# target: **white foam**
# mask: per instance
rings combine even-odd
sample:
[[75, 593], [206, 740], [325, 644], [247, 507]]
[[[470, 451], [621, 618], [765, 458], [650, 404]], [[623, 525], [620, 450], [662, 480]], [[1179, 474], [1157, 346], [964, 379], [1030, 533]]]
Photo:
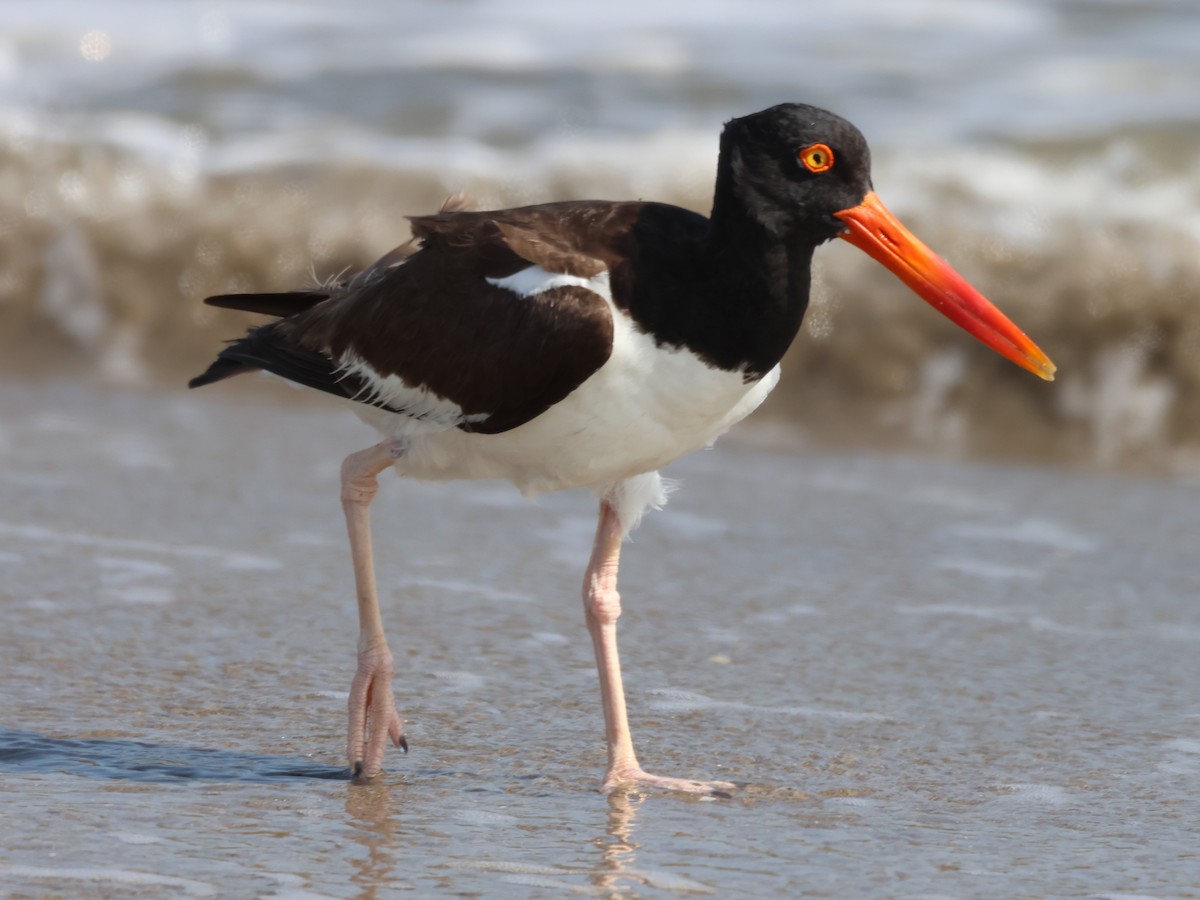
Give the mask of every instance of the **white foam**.
[[42, 261], [44, 276], [38, 301], [38, 310], [79, 347], [90, 349], [98, 346], [108, 328], [109, 309], [104, 301], [99, 266], [82, 229], [76, 225], [69, 224], [47, 245]]
[[1112, 465], [1131, 452], [1166, 444], [1176, 397], [1176, 387], [1166, 375], [1152, 373], [1150, 339], [1132, 342], [1126, 338], [1097, 352], [1090, 367], [1090, 377], [1067, 373], [1057, 397], [1060, 410], [1069, 417], [1087, 422], [1093, 433], [1092, 447], [1095, 458], [1102, 465]]
[[798, 617], [815, 616], [825, 615], [825, 611], [809, 604], [798, 603], [779, 609], [770, 609], [747, 616], [747, 622], [759, 622], [769, 624], [781, 624]]
[[290, 532], [283, 536], [283, 541], [290, 544], [307, 547], [332, 546], [336, 545], [339, 546], [344, 542], [326, 536], [310, 532]]
[[921, 485], [907, 492], [904, 497], [908, 502], [949, 509], [958, 512], [996, 512], [1003, 509], [1003, 504], [996, 498], [981, 496], [976, 493], [942, 485]]
[[659, 711], [682, 712], [723, 709], [763, 714], [829, 718], [851, 721], [889, 721], [889, 716], [873, 713], [865, 713], [800, 706], [760, 706], [737, 701], [727, 701], [717, 700], [698, 693], [673, 689], [652, 689], [645, 692], [647, 696], [655, 698], [649, 704], [651, 708]]
[[[699, 894], [714, 894], [718, 891], [710, 886], [686, 877], [678, 873], [651, 869], [627, 868], [619, 871], [622, 876], [641, 882], [653, 888], [674, 893]], [[616, 892], [608, 891], [610, 895]]]
[[104, 593], [124, 603], [132, 605], [163, 605], [173, 603], [176, 599], [175, 592], [168, 588], [150, 585], [129, 585], [131, 586], [107, 588]]
[[1002, 784], [1001, 789], [1006, 792], [1006, 796], [1014, 800], [1045, 805], [1058, 806], [1068, 803], [1071, 798], [1067, 791], [1062, 786], [1032, 783]]
[[935, 562], [937, 568], [992, 580], [1002, 580], [1015, 579], [1034, 580], [1042, 577], [1042, 573], [1038, 570], [969, 558], [946, 557]]
[[982, 540], [1011, 542], [1031, 544], [1074, 553], [1089, 553], [1097, 550], [1097, 542], [1091, 537], [1074, 531], [1056, 522], [1037, 518], [1031, 518], [1005, 525], [966, 523], [950, 526], [949, 531], [958, 537]]
[[830, 806], [846, 807], [859, 809], [873, 807], [879, 805], [877, 801], [872, 798], [866, 797], [844, 796], [846, 797], [832, 797], [828, 798], [824, 801], [825, 805]]
[[722, 703], [704, 695], [682, 690], [670, 689], [650, 689], [645, 692], [648, 697], [656, 698], [649, 703], [652, 708], [662, 711], [687, 711], [720, 707]]
[[899, 421], [907, 424], [909, 433], [923, 442], [949, 452], [958, 453], [964, 449], [968, 436], [968, 423], [965, 411], [953, 402], [953, 392], [960, 384], [968, 363], [966, 349], [958, 346], [931, 353], [920, 361], [915, 389], [909, 399], [897, 410]]
[[530, 638], [538, 643], [548, 645], [564, 645], [572, 643], [571, 639], [564, 635], [556, 632], [547, 632], [542, 631], [531, 633]]
[[470, 691], [477, 690], [487, 684], [487, 677], [475, 673], [463, 671], [430, 671], [430, 676], [443, 683], [452, 690], [461, 691]]
[[55, 411], [44, 411], [34, 416], [30, 423], [31, 430], [48, 434], [80, 437], [93, 435], [99, 430], [97, 425], [78, 416], [65, 414]]
[[531, 599], [528, 595], [496, 588], [489, 584], [453, 579], [443, 579], [423, 577], [410, 577], [403, 580], [398, 586], [402, 589], [414, 587], [432, 588], [441, 591], [476, 596], [495, 601], [525, 603]]
[[119, 831], [111, 833], [111, 836], [124, 843], [140, 845], [164, 843], [166, 839], [152, 835], [142, 833], [126, 832]]
[[1078, 637], [1099, 638], [1124, 636], [1128, 632], [1110, 631], [1087, 627], [1061, 624], [1043, 616], [1033, 616], [1028, 619], [1028, 624], [1034, 631]]
[[131, 433], [119, 433], [107, 436], [100, 443], [101, 452], [113, 463], [123, 468], [138, 470], [146, 469], [167, 471], [173, 468], [173, 462], [169, 454], [158, 445], [157, 441], [146, 435]]
[[93, 560], [101, 569], [106, 570], [103, 579], [110, 584], [153, 577], [174, 577], [177, 571], [165, 564], [153, 561], [133, 558], [121, 557], [98, 556]]
[[910, 615], [937, 616], [951, 615], [993, 620], [1011, 619], [1012, 615], [1010, 611], [999, 611], [987, 608], [954, 604], [940, 603], [942, 604], [912, 605], [903, 605], [896, 607], [899, 612]]

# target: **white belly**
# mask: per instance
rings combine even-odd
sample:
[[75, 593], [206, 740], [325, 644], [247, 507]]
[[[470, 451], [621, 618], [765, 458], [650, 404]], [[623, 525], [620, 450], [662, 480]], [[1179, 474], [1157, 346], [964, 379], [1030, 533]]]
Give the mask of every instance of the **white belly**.
[[[778, 365], [760, 380], [748, 384], [741, 373], [711, 367], [688, 350], [659, 347], [611, 302], [607, 272], [590, 279], [551, 273], [533, 266], [495, 284], [523, 297], [567, 283], [590, 289], [607, 302], [614, 326], [612, 352], [605, 364], [568, 396], [526, 424], [499, 434], [467, 433], [449, 424], [463, 419], [462, 410], [448, 401], [407, 386], [396, 378], [371, 380], [373, 394], [401, 405], [445, 414], [419, 420], [356, 403], [356, 413], [386, 436], [399, 438], [406, 446], [396, 468], [405, 475], [430, 480], [493, 478], [509, 479], [527, 494], [577, 487], [605, 488], [632, 476], [654, 471], [682, 455], [707, 445], [755, 409], [779, 380]], [[353, 368], [354, 359], [342, 363]]]
[[757, 382], [746, 383], [741, 373], [712, 368], [686, 349], [659, 349], [649, 336], [636, 331], [626, 315], [614, 309], [613, 351], [606, 364], [568, 396], [529, 423], [500, 434], [468, 433], [455, 428], [403, 427], [413, 421], [356, 403], [361, 416], [387, 436], [399, 436], [408, 447], [396, 466], [403, 475], [429, 480], [502, 478], [512, 481], [522, 492], [530, 494], [576, 487], [602, 488], [631, 476], [652, 471], [691, 451], [707, 446], [757, 407], [779, 380], [778, 366]]

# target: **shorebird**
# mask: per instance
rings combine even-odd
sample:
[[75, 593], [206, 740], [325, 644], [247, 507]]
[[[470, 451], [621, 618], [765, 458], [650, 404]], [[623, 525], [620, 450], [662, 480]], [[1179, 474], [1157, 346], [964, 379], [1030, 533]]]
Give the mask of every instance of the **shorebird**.
[[526, 494], [588, 487], [599, 497], [599, 520], [583, 587], [584, 611], [598, 666], [608, 757], [602, 791], [630, 785], [709, 794], [728, 792], [733, 784], [648, 774], [639, 764], [631, 738], [617, 649], [618, 563], [622, 542], [646, 510], [666, 502], [659, 468], [713, 441], [756, 408], [778, 382], [780, 360], [798, 333], [809, 299], [811, 259], [817, 246], [839, 237], [865, 251], [946, 316], [999, 353], [1048, 381], [1056, 369], [1046, 355], [1008, 319], [887, 211], [873, 190], [867, 141], [849, 121], [809, 105], [788, 103], [727, 122], [721, 135], [712, 212], [709, 217], [658, 202], [571, 201], [479, 212], [454, 199], [437, 214], [411, 217], [412, 239], [350, 279], [326, 287], [279, 294], [222, 295], [206, 303], [279, 317], [230, 344], [191, 387], [260, 369], [340, 399], [380, 433], [381, 441], [344, 459], [340, 488], [356, 585], [359, 624], [358, 657], [349, 697], [347, 757], [356, 778], [371, 778], [381, 772], [388, 740], [408, 751], [392, 688], [394, 666], [382, 623], [373, 566], [369, 511], [379, 474], [389, 468], [418, 480], [506, 478]]

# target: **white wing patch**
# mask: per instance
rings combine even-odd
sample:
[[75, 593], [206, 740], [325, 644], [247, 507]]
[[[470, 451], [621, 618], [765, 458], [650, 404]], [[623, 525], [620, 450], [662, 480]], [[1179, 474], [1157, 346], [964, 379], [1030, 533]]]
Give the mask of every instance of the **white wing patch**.
[[360, 402], [375, 405], [383, 405], [426, 423], [447, 428], [452, 428], [464, 423], [480, 422], [488, 418], [488, 413], [465, 414], [461, 407], [453, 401], [443, 397], [423, 386], [410, 385], [396, 374], [382, 376], [360, 357], [352, 352], [346, 352], [339, 361], [338, 374], [355, 377], [363, 383], [363, 389], [351, 399]]
[[[436, 429], [451, 429], [464, 424], [481, 422], [489, 418], [490, 413], [465, 414], [459, 405], [421, 385], [410, 384], [396, 374], [383, 376], [361, 357], [353, 352], [345, 352], [338, 361], [338, 374], [343, 377], [352, 377], [362, 382], [363, 388], [350, 399], [359, 403], [386, 407]], [[605, 298], [609, 296], [609, 277], [606, 270], [591, 279], [548, 271], [535, 264], [504, 278], [486, 279], [488, 283], [511, 292], [519, 297], [531, 297], [553, 289], [569, 286], [583, 287]], [[394, 422], [392, 416], [380, 421], [372, 415], [372, 424], [389, 432], [411, 430], [403, 424], [403, 418]]]
[[551, 290], [568, 286], [582, 287], [607, 297], [609, 293], [609, 276], [606, 270], [590, 279], [572, 275], [550, 272], [537, 265], [533, 265], [504, 278], [485, 280], [491, 285], [505, 289], [521, 297], [530, 297]]

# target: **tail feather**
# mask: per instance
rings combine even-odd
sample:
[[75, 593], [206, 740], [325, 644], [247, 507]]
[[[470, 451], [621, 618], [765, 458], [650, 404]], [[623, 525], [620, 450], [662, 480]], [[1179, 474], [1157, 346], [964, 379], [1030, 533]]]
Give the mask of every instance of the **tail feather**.
[[[305, 359], [299, 366], [300, 353], [289, 353], [278, 341], [272, 325], [250, 329], [245, 337], [230, 342], [208, 369], [188, 382], [189, 388], [197, 388], [244, 373], [259, 370], [276, 371], [280, 368], [299, 371], [300, 375], [279, 373], [305, 384], [329, 390], [328, 361], [314, 353], [315, 361]], [[329, 294], [321, 291], [295, 291], [278, 293], [217, 295], [204, 299], [207, 305], [269, 315], [284, 319], [303, 312], [328, 298]], [[316, 379], [321, 385], [311, 385]]]
[[226, 358], [222, 355], [210, 365], [206, 371], [188, 381], [188, 388], [196, 388], [211, 384], [242, 373], [256, 370], [256, 367], [234, 359]]
[[248, 294], [231, 294], [208, 297], [203, 301], [207, 305], [222, 308], [240, 310], [285, 318], [307, 310], [329, 297], [328, 293], [320, 291], [293, 291], [291, 292]]
[[289, 342], [280, 332], [276, 322], [249, 330], [245, 337], [230, 343], [204, 373], [190, 380], [188, 384], [190, 388], [200, 387], [244, 373], [260, 370], [270, 372], [298, 384], [343, 397], [351, 396], [362, 388], [361, 383], [341, 372], [327, 356]]
[[[278, 322], [250, 329], [246, 337], [230, 342], [206, 371], [187, 382], [190, 388], [200, 387], [251, 371], [265, 370], [297, 383], [339, 396], [355, 398], [362, 394], [364, 386], [360, 380], [340, 369], [326, 356], [288, 341], [283, 331], [276, 328]], [[414, 238], [391, 250], [372, 265], [349, 279], [334, 278], [327, 284], [307, 290], [271, 293], [225, 294], [208, 297], [203, 301], [206, 305], [263, 314], [283, 319], [303, 313], [332, 297], [336, 303], [384, 277], [392, 269], [403, 263], [420, 250], [420, 241]], [[459, 192], [447, 197], [439, 213], [452, 213], [473, 210], [476, 204], [465, 193]]]

